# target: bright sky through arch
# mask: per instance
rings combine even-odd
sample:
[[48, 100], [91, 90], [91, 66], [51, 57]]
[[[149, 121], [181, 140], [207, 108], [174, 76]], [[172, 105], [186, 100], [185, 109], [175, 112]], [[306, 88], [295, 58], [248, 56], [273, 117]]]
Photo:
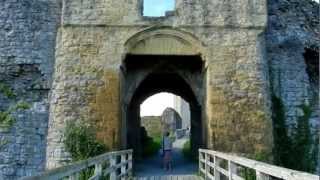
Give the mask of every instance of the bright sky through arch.
[[160, 94], [156, 94], [150, 97], [143, 102], [140, 107], [140, 116], [158, 116], [162, 115], [162, 112], [168, 107], [169, 107], [173, 108], [174, 104], [174, 95], [170, 93], [158, 93]]
[[143, 7], [144, 7], [143, 11], [143, 15], [145, 16], [156, 17], [165, 16], [165, 12], [174, 10], [175, 4], [175, 0], [144, 0], [144, 4]]

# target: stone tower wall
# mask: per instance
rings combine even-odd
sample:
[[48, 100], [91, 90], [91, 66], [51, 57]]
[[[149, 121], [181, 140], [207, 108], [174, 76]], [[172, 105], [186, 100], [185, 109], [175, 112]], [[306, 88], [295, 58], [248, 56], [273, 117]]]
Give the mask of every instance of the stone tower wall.
[[[319, 48], [320, 40], [320, 32], [318, 27], [319, 23], [319, 4], [311, 1], [294, 1], [290, 3], [283, 1], [276, 3], [271, 0], [268, 6], [269, 18], [269, 22], [267, 30], [267, 47], [268, 59], [270, 66], [270, 74], [273, 87], [273, 93], [277, 96], [281, 98], [286, 108], [286, 119], [289, 126], [295, 124], [298, 117], [303, 115], [300, 107], [304, 104], [313, 106], [314, 110], [318, 112], [318, 97], [314, 95], [319, 93], [319, 82], [314, 84], [310, 83], [310, 78], [307, 72], [307, 67], [304, 56], [307, 48]], [[287, 11], [287, 17], [282, 16]], [[319, 123], [313, 122], [314, 125]]]
[[180, 97], [178, 96], [174, 96], [174, 109], [178, 112], [182, 119], [182, 128], [184, 128], [185, 129], [190, 127], [190, 121], [191, 123], [190, 114], [190, 108], [188, 103]]
[[44, 170], [45, 166], [46, 142], [48, 119], [48, 111], [49, 105], [48, 100], [53, 70], [56, 33], [60, 17], [59, 1], [47, 0], [0, 0], [0, 110], [1, 116], [10, 111], [8, 117], [13, 119], [12, 124], [3, 123], [3, 115], [0, 124], [0, 179], [4, 179], [9, 180], [28, 175], [36, 174]]

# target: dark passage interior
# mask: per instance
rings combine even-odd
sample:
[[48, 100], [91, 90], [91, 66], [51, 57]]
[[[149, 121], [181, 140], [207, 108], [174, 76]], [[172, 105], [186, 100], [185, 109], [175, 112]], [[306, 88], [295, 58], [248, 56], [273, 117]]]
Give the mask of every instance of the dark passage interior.
[[307, 68], [306, 70], [308, 74], [310, 82], [313, 84], [319, 84], [319, 48], [305, 48], [305, 53], [303, 54], [305, 59], [305, 62], [307, 66]]
[[140, 112], [140, 104], [149, 97], [160, 92], [168, 92], [180, 96], [190, 104], [191, 120], [191, 132], [190, 139], [192, 152], [196, 154], [198, 148], [205, 146], [205, 132], [202, 114], [203, 114], [202, 101], [204, 94], [203, 89], [203, 64], [201, 58], [198, 56], [151, 56], [129, 55], [124, 62], [123, 75], [123, 86], [122, 84], [123, 101], [125, 105], [123, 108], [123, 113], [125, 126], [124, 138], [125, 148], [130, 148], [134, 149], [135, 158], [141, 157], [141, 135], [139, 130], [141, 125]]

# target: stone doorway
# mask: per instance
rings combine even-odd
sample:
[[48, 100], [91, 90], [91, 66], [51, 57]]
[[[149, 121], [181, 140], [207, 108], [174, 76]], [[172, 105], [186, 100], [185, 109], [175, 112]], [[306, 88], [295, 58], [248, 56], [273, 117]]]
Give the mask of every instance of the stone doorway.
[[204, 78], [204, 65], [200, 56], [192, 55], [187, 56], [177, 55], [128, 55], [125, 59], [122, 69], [122, 81], [121, 85], [122, 103], [122, 148], [134, 148], [135, 157], [141, 157], [141, 149], [140, 134], [139, 130], [141, 125], [140, 112], [140, 106], [142, 102], [152, 95], [162, 92], [168, 92], [182, 97], [190, 104], [191, 118], [191, 134], [190, 138], [192, 151], [196, 153], [198, 148], [206, 146], [206, 136], [204, 99], [205, 95]]

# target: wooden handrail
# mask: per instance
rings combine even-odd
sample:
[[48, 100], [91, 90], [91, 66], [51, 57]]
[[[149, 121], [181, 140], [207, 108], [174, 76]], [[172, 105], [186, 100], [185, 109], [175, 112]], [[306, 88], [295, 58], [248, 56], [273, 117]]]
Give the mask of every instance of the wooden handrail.
[[[240, 176], [238, 171], [242, 168], [246, 168], [250, 169], [254, 171], [257, 180], [268, 180], [274, 178], [278, 178], [286, 180], [319, 180], [320, 178], [319, 176], [307, 173], [276, 166], [261, 162], [230, 154], [215, 151], [211, 150], [199, 149], [199, 172], [206, 178], [204, 179], [220, 180], [220, 176], [223, 175], [229, 180], [246, 180]], [[221, 167], [221, 163], [223, 160], [225, 163], [225, 167]]]
[[[125, 179], [125, 177], [130, 177], [132, 174], [132, 154], [133, 150], [123, 150], [125, 151], [110, 152], [91, 158], [68, 165], [47, 171], [43, 173], [36, 176], [23, 177], [22, 180], [44, 180], [42, 179], [51, 180], [56, 180], [68, 178], [71, 179], [78, 179], [81, 172], [90, 168], [93, 168], [94, 174], [88, 179], [93, 180], [97, 180], [103, 176], [109, 175], [111, 180], [120, 179]], [[116, 171], [120, 168], [120, 174]], [[104, 164], [107, 164], [107, 167], [103, 167]], [[117, 161], [119, 156], [120, 161]]]

